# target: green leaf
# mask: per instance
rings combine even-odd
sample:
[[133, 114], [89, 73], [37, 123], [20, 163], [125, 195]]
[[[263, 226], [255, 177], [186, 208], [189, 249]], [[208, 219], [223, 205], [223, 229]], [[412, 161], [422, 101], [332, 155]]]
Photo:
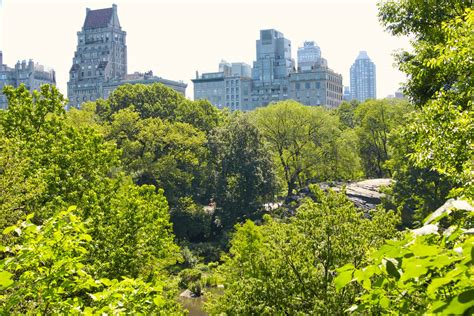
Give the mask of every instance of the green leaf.
[[415, 256], [421, 256], [419, 257], [428, 256], [433, 256], [439, 254], [441, 250], [438, 246], [432, 246], [423, 244], [416, 242], [411, 248]]
[[470, 289], [458, 295], [452, 299], [445, 305], [437, 308], [428, 312], [439, 313], [457, 315], [461, 315], [469, 309], [474, 306], [474, 289]]
[[81, 234], [80, 237], [81, 240], [84, 240], [88, 242], [92, 241], [92, 237], [88, 234]]
[[400, 274], [397, 269], [393, 262], [390, 260], [385, 260], [385, 266], [388, 273], [388, 274], [392, 276], [398, 280], [400, 278]]
[[7, 271], [0, 271], [0, 288], [2, 288], [3, 289], [8, 287], [14, 283], [15, 282], [11, 279], [13, 275]]
[[390, 304], [390, 300], [385, 296], [382, 296], [379, 302], [380, 306], [385, 309], [388, 309]]
[[347, 270], [342, 272], [337, 275], [334, 281], [335, 283], [336, 289], [339, 290], [341, 289], [348, 284], [352, 280], [353, 270]]
[[3, 232], [4, 235], [8, 234], [15, 230], [17, 228], [14, 224], [13, 226], [10, 226], [4, 229]]
[[163, 298], [164, 297], [158, 296], [156, 296], [153, 300], [153, 301], [155, 304], [156, 305], [159, 307], [163, 306], [165, 302]]
[[447, 284], [453, 280], [452, 278], [437, 278], [432, 280], [427, 289], [427, 293], [430, 297], [435, 298], [436, 296], [435, 294], [439, 287], [443, 286], [443, 285]]
[[100, 282], [107, 286], [111, 286], [112, 284], [112, 283], [109, 279], [105, 278], [101, 278], [100, 281]]

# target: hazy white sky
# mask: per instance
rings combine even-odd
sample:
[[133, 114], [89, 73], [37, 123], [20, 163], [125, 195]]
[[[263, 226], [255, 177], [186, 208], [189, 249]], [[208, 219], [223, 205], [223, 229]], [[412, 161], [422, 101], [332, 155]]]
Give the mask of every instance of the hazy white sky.
[[366, 50], [377, 67], [377, 97], [384, 97], [395, 92], [405, 77], [394, 66], [393, 51], [402, 48], [409, 49], [409, 41], [405, 38], [396, 38], [384, 32], [377, 18], [377, 0], [188, 0], [43, 0], [0, 0], [0, 48], [4, 56], [4, 63], [13, 66], [17, 60], [30, 59], [55, 69], [59, 88], [65, 95], [69, 72], [77, 42], [76, 34], [83, 25], [87, 7], [94, 9], [109, 7], [115, 2], [118, 6], [118, 13], [121, 26], [127, 33], [128, 59], [128, 72], [153, 70], [154, 74], [171, 80], [182, 80], [188, 83], [187, 96], [192, 97], [192, 84], [190, 80], [195, 77], [195, 71], [204, 72], [216, 71], [221, 58], [231, 62], [244, 62], [251, 64], [255, 60], [256, 50], [255, 44], [261, 29], [275, 28], [292, 41], [292, 57], [296, 60], [296, 50], [306, 40], [314, 40], [320, 47], [331, 68], [343, 75], [344, 85], [349, 86], [349, 70], [360, 50]]

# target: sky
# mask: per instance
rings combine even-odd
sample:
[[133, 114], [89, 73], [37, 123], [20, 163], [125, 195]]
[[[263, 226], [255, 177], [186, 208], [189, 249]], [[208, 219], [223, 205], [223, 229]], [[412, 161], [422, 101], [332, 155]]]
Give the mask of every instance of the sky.
[[398, 71], [394, 65], [393, 53], [400, 49], [410, 49], [409, 39], [401, 37], [394, 37], [386, 32], [377, 20], [377, 0], [198, 0], [42, 0], [0, 0], [0, 49], [3, 53], [3, 63], [13, 67], [17, 60], [31, 59], [55, 70], [58, 88], [66, 95], [69, 72], [77, 43], [77, 32], [81, 30], [85, 19], [86, 8], [97, 9], [109, 7], [114, 3], [118, 5], [118, 14], [122, 29], [127, 32], [128, 73], [152, 70], [155, 75], [172, 80], [181, 80], [188, 84], [186, 95], [191, 99], [193, 94], [191, 79], [195, 78], [196, 70], [200, 73], [218, 71], [218, 64], [223, 59], [229, 62], [245, 62], [251, 65], [256, 57], [256, 43], [261, 29], [276, 29], [292, 42], [292, 57], [297, 60], [297, 49], [307, 40], [315, 41], [321, 48], [322, 56], [328, 60], [329, 67], [343, 75], [343, 85], [349, 86], [349, 69], [360, 51], [365, 49], [377, 68], [377, 97], [382, 98], [395, 93], [405, 79], [404, 74]]

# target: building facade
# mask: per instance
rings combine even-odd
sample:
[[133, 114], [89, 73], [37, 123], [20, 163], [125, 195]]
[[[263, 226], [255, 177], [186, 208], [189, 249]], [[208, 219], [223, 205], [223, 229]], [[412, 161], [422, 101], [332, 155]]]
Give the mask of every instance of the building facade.
[[3, 63], [3, 54], [0, 50], [0, 109], [5, 109], [7, 106], [7, 99], [2, 93], [3, 87], [7, 85], [17, 87], [24, 84], [29, 91], [38, 90], [42, 84], [49, 84], [56, 85], [56, 80], [54, 70], [49, 69], [44, 66], [37, 63], [36, 64], [30, 59], [27, 63], [24, 59], [22, 62], [18, 61], [13, 69]]
[[368, 99], [376, 99], [376, 67], [369, 57], [365, 51], [361, 51], [353, 64], [350, 69], [350, 82], [351, 98], [362, 102]]
[[327, 67], [323, 67], [319, 68], [315, 68], [310, 71], [294, 73], [290, 75], [289, 79], [290, 85], [290, 98], [306, 105], [317, 106], [323, 105], [332, 108], [337, 107], [342, 102], [343, 88], [341, 75], [336, 73]]
[[308, 71], [312, 70], [312, 67], [316, 64], [322, 59], [320, 47], [316, 45], [314, 41], [304, 41], [303, 47], [299, 47], [297, 52], [298, 72], [304, 71]]
[[203, 73], [200, 77], [197, 72], [195, 79], [191, 79], [194, 85], [194, 100], [206, 99], [219, 108], [227, 107], [232, 110], [248, 110], [247, 106], [249, 104], [251, 88], [251, 69], [250, 65], [243, 63], [228, 63], [222, 60], [219, 66], [219, 72], [207, 73]]
[[186, 85], [185, 83], [164, 79], [160, 77], [154, 76], [152, 71], [149, 71], [145, 73], [136, 72], [132, 74], [127, 74], [123, 79], [119, 80], [113, 80], [106, 82], [103, 88], [103, 98], [107, 99], [113, 91], [122, 85], [129, 84], [147, 84], [160, 83], [173, 89], [183, 95], [185, 95]]
[[249, 108], [255, 108], [260, 106], [264, 106], [272, 102], [284, 100], [289, 98], [289, 75], [295, 71], [295, 63], [291, 56], [291, 41], [285, 38], [281, 32], [273, 29], [260, 30], [260, 37], [256, 42], [256, 59], [253, 63], [252, 74], [252, 84], [251, 99]]
[[260, 30], [260, 37], [256, 42], [256, 59], [253, 63], [250, 76], [250, 66], [240, 63], [231, 63], [221, 62], [219, 66], [219, 72], [213, 73], [206, 73], [193, 79], [195, 99], [207, 99], [213, 104], [219, 107], [227, 107], [233, 110], [250, 110], [276, 102], [288, 99], [293, 99], [306, 105], [336, 107], [342, 102], [343, 89], [342, 82], [342, 76], [329, 68], [327, 60], [322, 57], [320, 48], [311, 41], [304, 42], [304, 46], [298, 49], [298, 70], [296, 70], [295, 63], [291, 56], [291, 43], [282, 33], [272, 29]]
[[158, 77], [152, 78], [146, 78], [131, 80], [127, 78], [127, 57], [126, 32], [122, 30], [118, 17], [117, 10], [115, 3], [111, 8], [100, 9], [96, 10], [86, 9], [86, 17], [82, 29], [77, 34], [77, 39], [78, 43], [73, 59], [73, 63], [69, 73], [68, 90], [69, 106], [78, 107], [82, 102], [91, 101], [101, 98], [107, 98], [110, 93], [121, 84], [134, 83], [144, 83], [160, 82], [172, 88], [177, 88], [178, 92], [183, 93], [186, 87], [185, 83], [166, 80]]
[[342, 75], [338, 74], [328, 67], [327, 60], [321, 56], [321, 49], [311, 41], [305, 41], [303, 47], [298, 48], [298, 71], [290, 74], [289, 78], [290, 84], [290, 98], [306, 105], [317, 106], [323, 105], [332, 108], [337, 107], [342, 101], [343, 92]]

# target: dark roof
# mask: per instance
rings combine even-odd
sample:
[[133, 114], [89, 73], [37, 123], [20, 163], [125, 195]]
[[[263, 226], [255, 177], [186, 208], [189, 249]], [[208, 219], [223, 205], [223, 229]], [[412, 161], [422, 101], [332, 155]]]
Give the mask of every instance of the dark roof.
[[86, 19], [84, 23], [84, 29], [102, 28], [107, 27], [112, 17], [113, 12], [113, 8], [104, 8], [106, 9], [91, 10], [87, 12]]

